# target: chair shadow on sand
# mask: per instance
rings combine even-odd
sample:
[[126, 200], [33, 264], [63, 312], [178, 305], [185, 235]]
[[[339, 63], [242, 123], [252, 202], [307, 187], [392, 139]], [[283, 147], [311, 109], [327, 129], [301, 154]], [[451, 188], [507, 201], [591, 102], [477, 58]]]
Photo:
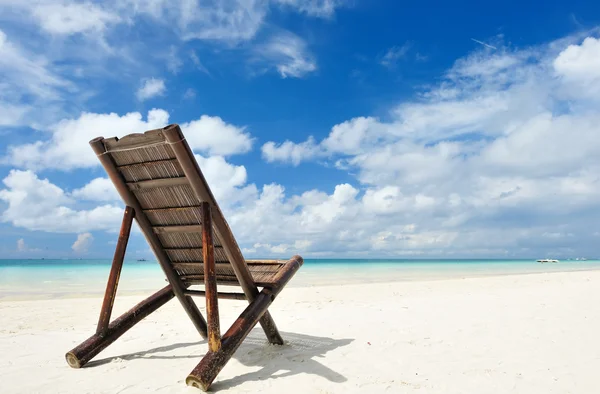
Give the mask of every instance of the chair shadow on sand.
[[[256, 381], [279, 378], [301, 374], [316, 375], [336, 383], [342, 383], [347, 381], [346, 377], [319, 362], [314, 358], [323, 357], [328, 352], [352, 343], [353, 339], [336, 339], [284, 332], [281, 333], [285, 341], [284, 346], [277, 346], [269, 345], [262, 332], [257, 328], [252, 331], [237, 350], [233, 357], [242, 364], [248, 367], [261, 367], [256, 371], [250, 372], [224, 380], [219, 380], [214, 383], [211, 392], [234, 387], [249, 381]], [[143, 351], [89, 362], [88, 367], [98, 366], [109, 363], [116, 359], [130, 360], [137, 359], [199, 359], [204, 355], [199, 353], [173, 356], [160, 355], [160, 353], [168, 352], [177, 349], [206, 343], [206, 341], [198, 341], [169, 345]]]

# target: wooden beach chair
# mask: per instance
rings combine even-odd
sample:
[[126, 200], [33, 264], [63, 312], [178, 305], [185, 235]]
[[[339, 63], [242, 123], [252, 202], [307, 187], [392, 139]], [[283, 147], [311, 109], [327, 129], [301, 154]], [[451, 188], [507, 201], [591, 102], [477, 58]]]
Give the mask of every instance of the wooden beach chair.
[[[66, 354], [66, 360], [71, 367], [80, 368], [137, 323], [176, 296], [199, 333], [208, 343], [208, 351], [186, 379], [187, 384], [206, 391], [254, 326], [259, 322], [270, 343], [281, 345], [283, 340], [268, 310], [270, 305], [304, 262], [299, 255], [287, 261], [246, 261], [178, 125], [170, 125], [164, 128], [118, 138], [95, 138], [90, 144], [126, 205], [124, 216], [103, 302], [96, 333]], [[153, 251], [168, 281], [168, 285], [110, 323], [110, 318], [133, 218], [135, 219]], [[225, 334], [221, 336], [218, 298], [247, 300], [249, 304]], [[206, 321], [192, 298], [201, 295], [206, 299]], [[242, 292], [218, 292], [217, 284], [241, 287]], [[195, 285], [204, 285], [204, 290], [189, 289]]]

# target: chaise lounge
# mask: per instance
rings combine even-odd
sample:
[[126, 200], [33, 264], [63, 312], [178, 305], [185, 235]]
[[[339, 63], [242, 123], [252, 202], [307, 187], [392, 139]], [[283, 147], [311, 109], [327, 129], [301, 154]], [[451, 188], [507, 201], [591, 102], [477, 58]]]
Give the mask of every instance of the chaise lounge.
[[[255, 325], [259, 322], [271, 344], [283, 345], [283, 340], [268, 310], [269, 307], [303, 263], [301, 256], [293, 256], [289, 261], [269, 260], [265, 261], [245, 260], [233, 235], [178, 125], [170, 125], [164, 128], [148, 131], [142, 134], [131, 134], [121, 138], [95, 138], [90, 144], [126, 205], [124, 215], [97, 327], [96, 333], [66, 354], [66, 360], [71, 367], [80, 368], [137, 323], [176, 296], [202, 338], [207, 339], [208, 351], [186, 379], [187, 384], [207, 391], [216, 377]], [[156, 257], [169, 284], [112, 322], [110, 318], [132, 223], [135, 219]], [[249, 304], [225, 334], [221, 335], [219, 319], [219, 298], [247, 300]], [[193, 300], [195, 296], [206, 297], [206, 321]], [[217, 285], [238, 286], [242, 292], [218, 292]], [[204, 290], [190, 289], [194, 285], [204, 285]]]

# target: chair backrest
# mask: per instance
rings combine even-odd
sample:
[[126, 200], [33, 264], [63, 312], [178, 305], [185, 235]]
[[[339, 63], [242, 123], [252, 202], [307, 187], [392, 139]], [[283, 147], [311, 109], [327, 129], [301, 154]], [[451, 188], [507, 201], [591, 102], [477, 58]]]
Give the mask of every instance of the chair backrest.
[[[90, 142], [97, 155], [108, 155], [122, 182], [113, 180], [121, 195], [128, 193], [133, 194], [143, 212], [136, 212], [136, 218], [144, 214], [152, 229], [142, 227], [142, 232], [153, 231], [178, 275], [187, 279], [203, 275], [202, 254], [201, 215], [200, 202], [205, 201], [210, 203], [212, 210], [215, 256], [217, 275], [223, 278], [231, 277], [232, 282], [238, 282], [243, 287], [253, 287], [253, 280], [237, 243], [178, 125], [170, 125], [164, 128], [125, 136], [121, 138], [96, 138]], [[119, 189], [124, 187], [129, 190], [124, 191]]]

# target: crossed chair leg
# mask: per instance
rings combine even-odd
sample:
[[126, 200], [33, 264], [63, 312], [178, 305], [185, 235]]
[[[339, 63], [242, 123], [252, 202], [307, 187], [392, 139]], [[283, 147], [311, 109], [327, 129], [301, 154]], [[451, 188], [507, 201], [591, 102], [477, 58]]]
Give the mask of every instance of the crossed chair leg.
[[[218, 374], [230, 359], [246, 337], [259, 321], [271, 343], [281, 345], [283, 341], [268, 311], [268, 307], [302, 264], [301, 258], [293, 259], [278, 274], [278, 279], [274, 288], [264, 288], [250, 303], [224, 335], [220, 335], [218, 304], [219, 293], [217, 293], [210, 208], [207, 204], [203, 204], [202, 211], [203, 215], [203, 247], [205, 291], [200, 293], [205, 296], [208, 322], [206, 322], [198, 310], [199, 320], [194, 322], [201, 336], [208, 340], [209, 350], [185, 380], [188, 385], [207, 391]], [[81, 368], [93, 358], [136, 324], [175, 297], [174, 284], [170, 284], [138, 304], [112, 322], [110, 319], [134, 213], [133, 208], [127, 207], [125, 211], [123, 221], [107, 286], [96, 333], [66, 354], [66, 361], [72, 368]], [[187, 303], [194, 303], [190, 296], [185, 295]]]

